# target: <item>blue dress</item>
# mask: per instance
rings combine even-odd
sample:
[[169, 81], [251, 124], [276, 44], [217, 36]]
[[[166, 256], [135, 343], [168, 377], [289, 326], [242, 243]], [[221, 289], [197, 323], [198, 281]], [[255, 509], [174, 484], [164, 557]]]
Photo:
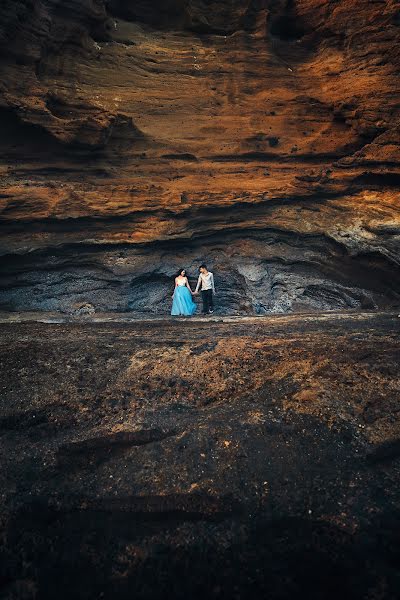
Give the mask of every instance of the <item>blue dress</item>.
[[171, 311], [171, 315], [177, 316], [180, 315], [190, 316], [194, 314], [196, 310], [197, 306], [195, 302], [193, 302], [191, 293], [185, 284], [178, 284], [175, 289], [173, 297], [173, 302]]

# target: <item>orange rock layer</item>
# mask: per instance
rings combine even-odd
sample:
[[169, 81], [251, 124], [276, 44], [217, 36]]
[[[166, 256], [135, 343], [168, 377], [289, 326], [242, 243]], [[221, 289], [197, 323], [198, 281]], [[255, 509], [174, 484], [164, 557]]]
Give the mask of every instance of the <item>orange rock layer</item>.
[[397, 2], [297, 0], [291, 3], [266, 0], [141, 2], [57, 0], [8, 0], [0, 7], [1, 81], [0, 85], [1, 155], [0, 201], [2, 225], [3, 283], [0, 302], [4, 309], [71, 309], [84, 300], [100, 310], [167, 311], [171, 277], [182, 264], [192, 273], [200, 260], [210, 262], [221, 290], [220, 310], [257, 312], [394, 305], [400, 303], [400, 223], [399, 200], [400, 174], [399, 61], [400, 13]]

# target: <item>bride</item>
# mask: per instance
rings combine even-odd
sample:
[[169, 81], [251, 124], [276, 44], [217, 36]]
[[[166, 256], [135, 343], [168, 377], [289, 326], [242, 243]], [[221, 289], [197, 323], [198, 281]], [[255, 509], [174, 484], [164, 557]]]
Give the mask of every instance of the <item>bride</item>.
[[171, 315], [177, 316], [178, 315], [183, 315], [188, 316], [193, 315], [196, 310], [196, 303], [192, 299], [193, 294], [184, 269], [180, 269], [176, 278], [175, 279], [175, 289], [172, 296], [173, 300]]

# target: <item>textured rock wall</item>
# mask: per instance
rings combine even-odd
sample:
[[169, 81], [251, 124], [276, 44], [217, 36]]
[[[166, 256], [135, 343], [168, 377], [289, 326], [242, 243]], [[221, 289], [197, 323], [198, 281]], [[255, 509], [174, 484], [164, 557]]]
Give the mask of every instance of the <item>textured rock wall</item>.
[[13, 310], [72, 310], [86, 301], [99, 310], [168, 311], [173, 274], [182, 265], [193, 276], [200, 261], [206, 261], [215, 271], [221, 311], [257, 312], [392, 306], [400, 303], [400, 230], [399, 63], [400, 11], [395, 1], [239, 0], [212, 2], [204, 0], [134, 1], [109, 0], [7, 0], [0, 5], [0, 173], [2, 280], [0, 307]]

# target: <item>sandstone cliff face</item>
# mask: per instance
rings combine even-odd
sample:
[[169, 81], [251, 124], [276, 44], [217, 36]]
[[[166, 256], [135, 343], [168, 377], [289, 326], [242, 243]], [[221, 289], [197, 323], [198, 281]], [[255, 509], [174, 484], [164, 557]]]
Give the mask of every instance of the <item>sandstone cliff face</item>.
[[7, 0], [0, 5], [0, 79], [2, 264], [1, 308], [15, 310], [73, 310], [79, 303], [89, 302], [98, 310], [168, 311], [173, 274], [182, 265], [193, 276], [200, 261], [205, 261], [215, 270], [221, 312], [258, 312], [393, 306], [400, 302], [400, 229], [399, 64], [400, 12], [397, 1], [378, 2], [355, 0], [233, 0], [217, 1], [195, 0], [141, 1], [101, 0]]

